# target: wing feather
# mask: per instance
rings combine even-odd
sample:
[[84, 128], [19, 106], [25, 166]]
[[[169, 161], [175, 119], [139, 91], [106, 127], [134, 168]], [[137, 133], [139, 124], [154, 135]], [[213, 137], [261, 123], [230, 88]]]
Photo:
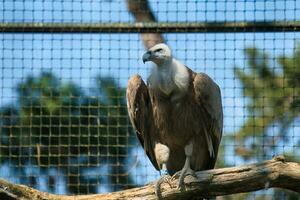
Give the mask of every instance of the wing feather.
[[149, 158], [154, 167], [159, 171], [159, 167], [157, 163], [154, 151], [155, 137], [155, 131], [153, 123], [152, 107], [149, 94], [148, 89], [141, 77], [138, 75], [134, 75], [128, 82], [126, 94], [127, 100], [127, 106], [130, 119], [132, 125], [136, 131], [136, 134], [145, 152]]
[[211, 160], [210, 164], [210, 168], [213, 168], [215, 163], [218, 150], [222, 135], [223, 123], [223, 115], [221, 98], [221, 94], [219, 86], [207, 75], [204, 73], [199, 73], [195, 75], [193, 83], [196, 101], [201, 113], [201, 120], [200, 122], [203, 128], [203, 133], [204, 131], [209, 151]]

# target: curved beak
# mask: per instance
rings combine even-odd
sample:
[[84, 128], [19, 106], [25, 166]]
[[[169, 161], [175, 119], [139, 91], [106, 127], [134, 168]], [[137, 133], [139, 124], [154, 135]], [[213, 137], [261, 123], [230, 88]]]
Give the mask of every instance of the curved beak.
[[150, 60], [152, 53], [151, 51], [147, 51], [143, 56], [142, 58], [143, 62], [144, 63], [148, 61], [150, 61]]

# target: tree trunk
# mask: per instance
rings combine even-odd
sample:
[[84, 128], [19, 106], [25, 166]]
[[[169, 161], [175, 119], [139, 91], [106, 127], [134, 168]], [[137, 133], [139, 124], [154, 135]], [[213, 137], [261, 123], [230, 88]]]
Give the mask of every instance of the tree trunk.
[[[163, 183], [161, 186], [161, 194], [164, 199], [186, 199], [198, 197], [205, 197], [205, 198], [231, 194], [255, 191], [274, 187], [288, 189], [300, 193], [300, 164], [293, 162], [285, 162], [284, 158], [279, 156], [274, 158], [271, 160], [256, 164], [246, 165], [238, 167], [233, 167], [216, 169], [196, 172], [196, 177], [190, 176], [190, 175], [185, 178], [185, 188], [181, 191], [177, 190], [178, 177], [175, 178], [168, 183]], [[4, 180], [0, 180], [0, 199], [9, 199], [14, 200], [18, 199], [31, 200], [83, 200], [88, 200], [131, 199], [157, 199], [154, 190], [154, 184], [150, 184], [142, 187], [130, 189], [122, 191], [104, 194], [70, 196], [56, 195], [43, 192], [34, 189], [23, 185], [13, 184]]]
[[[137, 23], [138, 22], [156, 22], [155, 16], [154, 15], [151, 10], [151, 9], [147, 0], [127, 0], [127, 6], [129, 11], [134, 17]], [[164, 41], [164, 39], [162, 35], [158, 33], [142, 33], [141, 36], [145, 47], [148, 49], [155, 45], [156, 44], [165, 42]]]

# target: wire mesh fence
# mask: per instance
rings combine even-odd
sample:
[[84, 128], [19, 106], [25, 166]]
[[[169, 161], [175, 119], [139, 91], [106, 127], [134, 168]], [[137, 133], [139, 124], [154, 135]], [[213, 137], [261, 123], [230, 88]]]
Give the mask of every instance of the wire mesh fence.
[[[174, 29], [162, 31], [163, 24], [152, 24], [151, 32], [160, 34], [172, 49], [175, 57], [197, 72], [206, 72], [221, 86], [224, 115], [224, 134], [218, 157], [217, 167], [231, 166], [268, 159], [275, 155], [283, 154], [289, 159], [299, 161], [300, 133], [299, 117], [300, 107], [300, 47], [298, 43], [300, 14], [300, 1], [244, 1], [240, 0], [220, 1], [172, 1], [168, 0], [130, 1], [121, 0], [101, 1], [49, 1], [45, 0], [27, 1], [0, 1], [1, 14], [0, 55], [0, 92], [0, 176], [15, 183], [20, 183], [32, 186], [38, 189], [59, 194], [82, 194], [114, 191], [145, 184], [158, 178], [159, 174], [154, 170], [137, 141], [127, 116], [125, 94], [127, 79], [138, 72], [146, 81], [151, 65], [142, 63], [141, 57], [145, 49], [145, 37], [141, 37], [140, 32], [148, 32], [146, 27], [133, 28], [133, 22], [142, 21], [139, 17], [149, 15], [152, 22], [170, 22]], [[298, 195], [285, 191], [272, 189], [249, 194], [236, 195], [223, 198], [242, 199], [299, 199]], [[65, 27], [66, 23], [75, 23], [79, 26], [85, 24], [85, 28], [54, 31], [48, 30], [40, 23], [47, 23], [54, 27]], [[138, 10], [137, 14], [128, 9], [130, 3], [134, 4], [142, 3], [149, 5], [149, 10]], [[126, 23], [127, 29], [116, 28], [112, 31], [100, 31], [103, 24], [118, 27], [118, 23]], [[232, 29], [224, 31], [225, 22], [233, 22]], [[27, 25], [33, 23], [41, 30], [26, 29]], [[176, 29], [176, 23], [181, 22], [184, 27]], [[97, 23], [98, 29], [93, 31], [89, 28]], [[249, 22], [251, 28], [247, 29], [242, 22]], [[196, 23], [198, 31], [194, 28], [187, 23]], [[12, 27], [17, 24], [18, 28]]]

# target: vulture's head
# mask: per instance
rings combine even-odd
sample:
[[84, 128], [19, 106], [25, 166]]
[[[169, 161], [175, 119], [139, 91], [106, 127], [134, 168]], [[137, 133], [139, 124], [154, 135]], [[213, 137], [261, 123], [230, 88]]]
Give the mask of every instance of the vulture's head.
[[159, 43], [161, 44], [157, 44], [149, 49], [143, 56], [143, 62], [151, 61], [155, 63], [155, 64], [159, 66], [162, 65], [167, 62], [171, 61], [172, 59], [171, 49], [165, 44], [163, 43]]

